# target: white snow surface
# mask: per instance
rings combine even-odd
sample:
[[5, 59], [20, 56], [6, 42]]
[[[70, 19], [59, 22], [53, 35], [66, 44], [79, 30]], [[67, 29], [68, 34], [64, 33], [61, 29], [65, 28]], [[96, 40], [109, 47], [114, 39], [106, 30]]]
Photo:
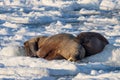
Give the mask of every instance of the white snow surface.
[[[0, 0], [0, 80], [120, 80], [120, 0]], [[34, 58], [26, 56], [25, 55], [24, 49], [22, 47], [24, 42], [29, 39], [36, 36], [41, 35], [53, 35], [59, 33], [70, 33], [76, 36], [78, 34], [81, 32], [87, 32], [87, 31], [100, 33], [107, 38], [110, 43], [110, 44], [105, 47], [103, 51], [95, 55], [89, 57], [77, 62], [71, 62], [64, 60], [54, 60], [48, 61], [41, 58]]]

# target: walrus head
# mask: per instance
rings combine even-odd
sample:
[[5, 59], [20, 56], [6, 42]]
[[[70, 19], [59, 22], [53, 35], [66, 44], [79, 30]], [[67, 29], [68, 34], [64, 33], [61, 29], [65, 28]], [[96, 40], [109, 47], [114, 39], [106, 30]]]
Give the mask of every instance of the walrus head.
[[33, 38], [25, 42], [24, 41], [24, 46], [26, 54], [26, 56], [35, 57], [37, 57], [36, 52], [38, 51], [39, 47], [46, 38], [48, 36], [38, 36], [40, 37]]

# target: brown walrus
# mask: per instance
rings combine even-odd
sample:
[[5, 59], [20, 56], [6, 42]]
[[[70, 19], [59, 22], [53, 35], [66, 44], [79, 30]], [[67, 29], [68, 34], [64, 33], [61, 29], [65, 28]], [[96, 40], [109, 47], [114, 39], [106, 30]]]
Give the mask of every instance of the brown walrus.
[[37, 56], [40, 57], [44, 58], [48, 60], [50, 60], [62, 58], [72, 61], [76, 61], [81, 59], [84, 58], [85, 54], [85, 50], [84, 49], [80, 44], [75, 41], [76, 37], [71, 34], [63, 33], [59, 34], [57, 34], [47, 38], [44, 42], [43, 44], [37, 52]]
[[102, 51], [107, 44], [109, 44], [108, 40], [103, 36], [101, 34], [94, 32], [81, 32], [81, 33], [77, 35], [77, 39], [79, 40], [80, 45], [82, 45], [85, 49], [86, 52], [85, 57], [87, 57], [98, 53]]
[[57, 34], [49, 37], [43, 36], [38, 37], [34, 38], [31, 39], [25, 42], [24, 45], [27, 55], [27, 56], [31, 56], [31, 57], [35, 56], [43, 58], [48, 60], [59, 59], [66, 59], [72, 61], [74, 61], [79, 60], [83, 58], [85, 54], [85, 50], [84, 49], [80, 44], [75, 41], [76, 38], [71, 34], [63, 33], [59, 34]]

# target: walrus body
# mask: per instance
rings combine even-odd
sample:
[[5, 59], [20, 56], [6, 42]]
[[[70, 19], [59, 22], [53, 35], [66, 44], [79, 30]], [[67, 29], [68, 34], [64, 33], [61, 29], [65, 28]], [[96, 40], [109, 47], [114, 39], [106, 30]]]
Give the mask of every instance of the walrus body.
[[76, 38], [71, 34], [61, 33], [63, 34], [57, 34], [50, 37], [44, 42], [44, 46], [43, 44], [42, 47], [38, 50], [37, 55], [39, 57], [46, 58], [44, 59], [51, 60], [61, 58], [68, 59], [66, 60], [74, 61], [79, 60], [83, 58], [85, 54], [85, 50], [84, 49], [81, 45], [74, 40]]
[[77, 39], [71, 34], [63, 33], [62, 34], [58, 34], [48, 37], [45, 36], [33, 38], [25, 42], [24, 44], [27, 55], [28, 56], [34, 57], [35, 56], [43, 58], [48, 60], [59, 59], [66, 59], [72, 61], [74, 61], [82, 59], [85, 55], [85, 51], [83, 47], [73, 39]]
[[109, 44], [109, 43], [105, 37], [98, 33], [94, 32], [83, 32], [78, 35], [77, 36], [78, 41], [79, 39], [80, 45], [82, 45], [84, 47], [86, 52], [85, 57], [87, 57], [98, 53], [102, 51], [107, 44]]

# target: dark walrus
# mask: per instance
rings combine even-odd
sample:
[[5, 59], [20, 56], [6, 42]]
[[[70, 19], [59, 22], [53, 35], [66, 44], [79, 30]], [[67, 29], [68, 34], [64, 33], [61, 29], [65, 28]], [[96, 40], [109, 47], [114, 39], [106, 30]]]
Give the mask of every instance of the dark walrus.
[[85, 57], [87, 57], [98, 53], [102, 51], [107, 44], [109, 44], [108, 40], [103, 36], [101, 34], [94, 32], [81, 32], [81, 33], [77, 35], [77, 39], [81, 46], [82, 45], [84, 47], [86, 52]]

